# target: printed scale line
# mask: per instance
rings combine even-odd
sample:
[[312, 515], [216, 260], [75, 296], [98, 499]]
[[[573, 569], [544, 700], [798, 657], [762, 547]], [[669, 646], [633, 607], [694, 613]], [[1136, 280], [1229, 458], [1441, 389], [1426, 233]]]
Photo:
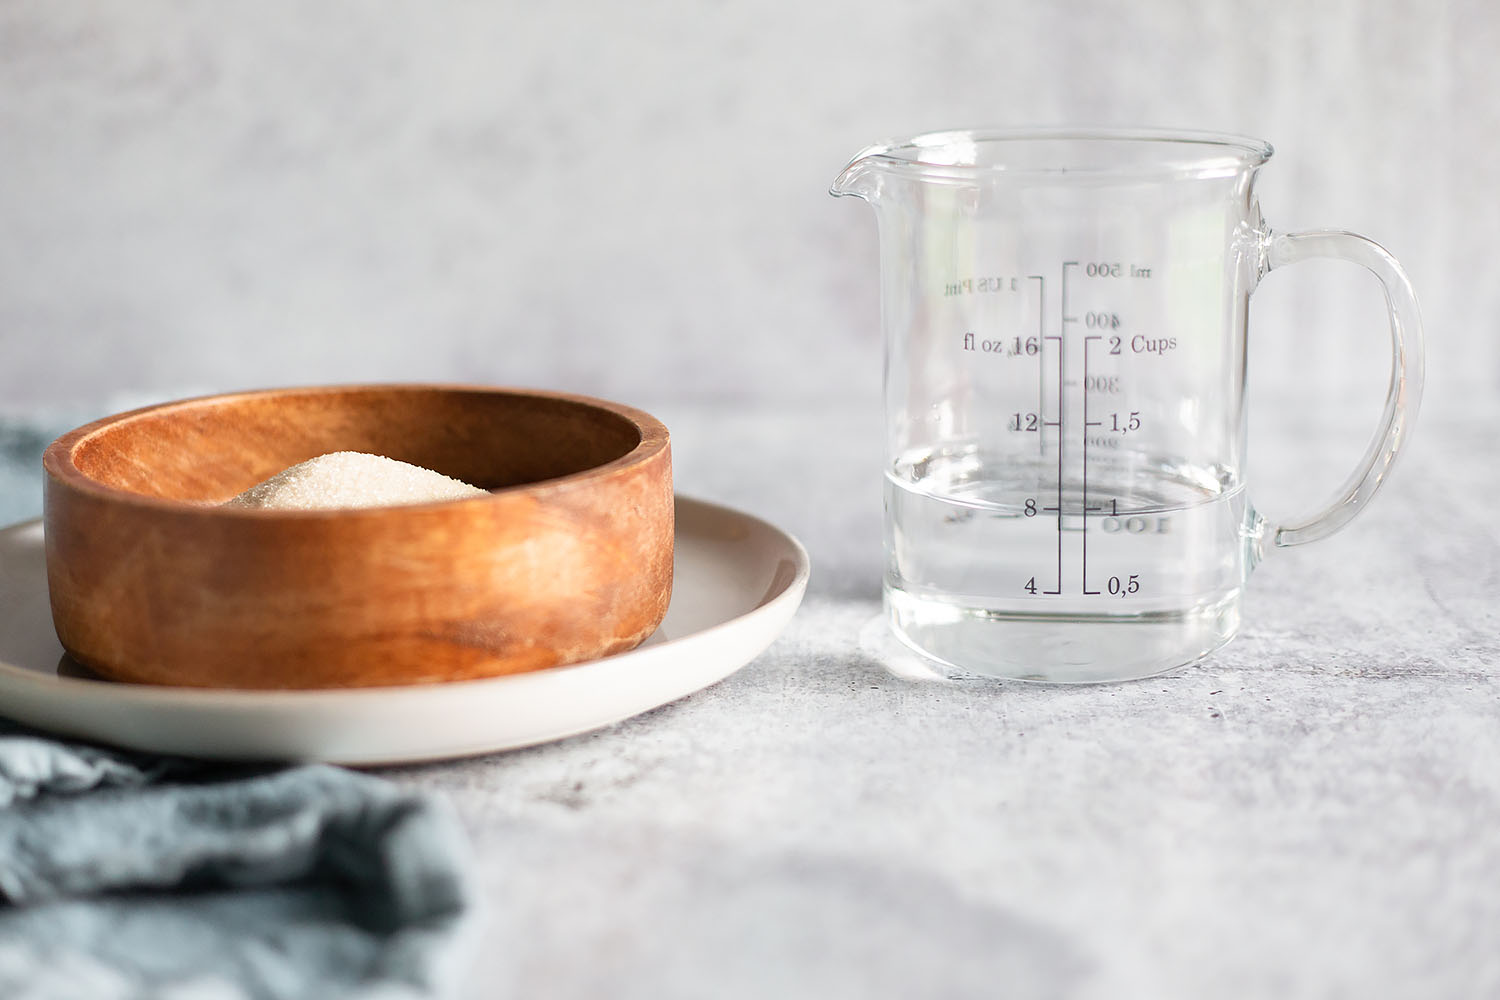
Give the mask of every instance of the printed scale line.
[[1056, 492], [1056, 550], [1057, 572], [1055, 589], [1044, 592], [1059, 597], [1063, 592], [1064, 529], [1064, 437], [1062, 430], [1066, 412], [1066, 386], [1067, 354], [1066, 323], [1076, 322], [1076, 318], [1069, 315], [1068, 306], [1068, 268], [1078, 266], [1076, 262], [1063, 262], [1060, 281], [1059, 332], [1056, 338], [1058, 350], [1058, 378], [1056, 404], [1057, 449]]
[[1102, 339], [1100, 335], [1086, 335], [1084, 339], [1082, 400], [1083, 416], [1082, 451], [1083, 464], [1081, 483], [1081, 516], [1082, 524], [1081, 547], [1081, 565], [1082, 593], [1089, 596], [1097, 595], [1100, 591], [1088, 589], [1088, 517], [1091, 510], [1100, 509], [1090, 507], [1088, 503], [1088, 438], [1091, 427], [1100, 426], [1102, 422], [1089, 420], [1088, 407], [1089, 361], [1089, 349], [1093, 342]]

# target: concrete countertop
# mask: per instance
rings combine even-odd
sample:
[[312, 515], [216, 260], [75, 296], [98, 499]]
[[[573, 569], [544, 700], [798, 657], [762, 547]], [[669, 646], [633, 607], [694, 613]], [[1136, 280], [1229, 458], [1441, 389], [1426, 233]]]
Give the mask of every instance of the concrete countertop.
[[[1155, 680], [1075, 689], [1007, 683], [917, 683], [892, 677], [858, 639], [879, 608], [878, 416], [844, 409], [775, 415], [689, 405], [657, 409], [673, 430], [680, 491], [745, 508], [798, 534], [812, 552], [813, 583], [800, 615], [770, 651], [718, 686], [602, 732], [520, 752], [382, 772], [400, 783], [446, 792], [456, 804], [478, 848], [488, 925], [469, 995], [576, 997], [1482, 997], [1500, 993], [1500, 853], [1500, 533], [1487, 499], [1500, 494], [1500, 468], [1484, 428], [1496, 426], [1490, 403], [1483, 414], [1434, 406], [1389, 486], [1347, 530], [1323, 543], [1274, 554], [1252, 578], [1241, 637], [1203, 663]], [[1294, 447], [1278, 473], [1289, 482], [1302, 475]]]

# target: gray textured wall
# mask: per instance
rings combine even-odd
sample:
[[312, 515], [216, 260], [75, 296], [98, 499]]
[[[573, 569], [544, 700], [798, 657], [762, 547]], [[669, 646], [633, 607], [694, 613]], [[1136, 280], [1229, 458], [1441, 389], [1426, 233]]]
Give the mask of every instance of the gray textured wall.
[[[1491, 391], [1499, 384], [1496, 170], [1499, 15], [1491, 0], [1240, 3], [933, 2], [584, 3], [18, 2], [0, 4], [0, 408], [297, 382], [435, 378], [555, 386], [625, 398], [797, 399], [875, 394], [879, 375], [874, 233], [867, 208], [824, 193], [841, 164], [866, 141], [935, 127], [1051, 123], [1150, 124], [1244, 132], [1272, 139], [1279, 152], [1263, 178], [1262, 203], [1279, 229], [1332, 225], [1373, 235], [1407, 264], [1428, 318], [1434, 387]], [[1255, 379], [1298, 392], [1345, 384], [1375, 414], [1386, 361], [1374, 286], [1331, 264], [1271, 278], [1257, 297]]]

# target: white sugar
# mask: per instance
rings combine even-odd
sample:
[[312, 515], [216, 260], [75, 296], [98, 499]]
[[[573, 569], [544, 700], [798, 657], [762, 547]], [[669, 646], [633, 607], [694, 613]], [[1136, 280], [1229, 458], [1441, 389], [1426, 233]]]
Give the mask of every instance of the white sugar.
[[422, 503], [485, 495], [487, 491], [418, 466], [372, 454], [344, 451], [322, 455], [289, 468], [226, 502], [224, 506], [254, 508], [303, 510], [370, 507]]

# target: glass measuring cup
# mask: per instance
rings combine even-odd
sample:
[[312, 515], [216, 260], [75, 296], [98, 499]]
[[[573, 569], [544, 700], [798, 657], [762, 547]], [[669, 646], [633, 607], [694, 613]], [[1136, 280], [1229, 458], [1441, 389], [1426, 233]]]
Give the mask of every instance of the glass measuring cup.
[[[926, 657], [957, 671], [1060, 682], [1089, 682], [1146, 676], [1193, 662], [1230, 640], [1239, 626], [1242, 587], [1267, 549], [1319, 540], [1343, 526], [1380, 487], [1410, 432], [1423, 382], [1422, 332], [1415, 296], [1396, 260], [1371, 240], [1343, 231], [1279, 234], [1265, 226], [1254, 191], [1255, 174], [1273, 152], [1264, 141], [1213, 134], [1143, 130], [944, 131], [866, 148], [844, 169], [830, 193], [862, 197], [876, 210], [880, 243], [882, 320], [886, 347], [885, 608], [897, 636]], [[1271, 269], [1313, 257], [1345, 258], [1371, 270], [1385, 288], [1394, 361], [1389, 393], [1377, 432], [1358, 466], [1325, 509], [1293, 524], [1271, 525], [1249, 505], [1244, 480], [1247, 304], [1257, 281]]]

